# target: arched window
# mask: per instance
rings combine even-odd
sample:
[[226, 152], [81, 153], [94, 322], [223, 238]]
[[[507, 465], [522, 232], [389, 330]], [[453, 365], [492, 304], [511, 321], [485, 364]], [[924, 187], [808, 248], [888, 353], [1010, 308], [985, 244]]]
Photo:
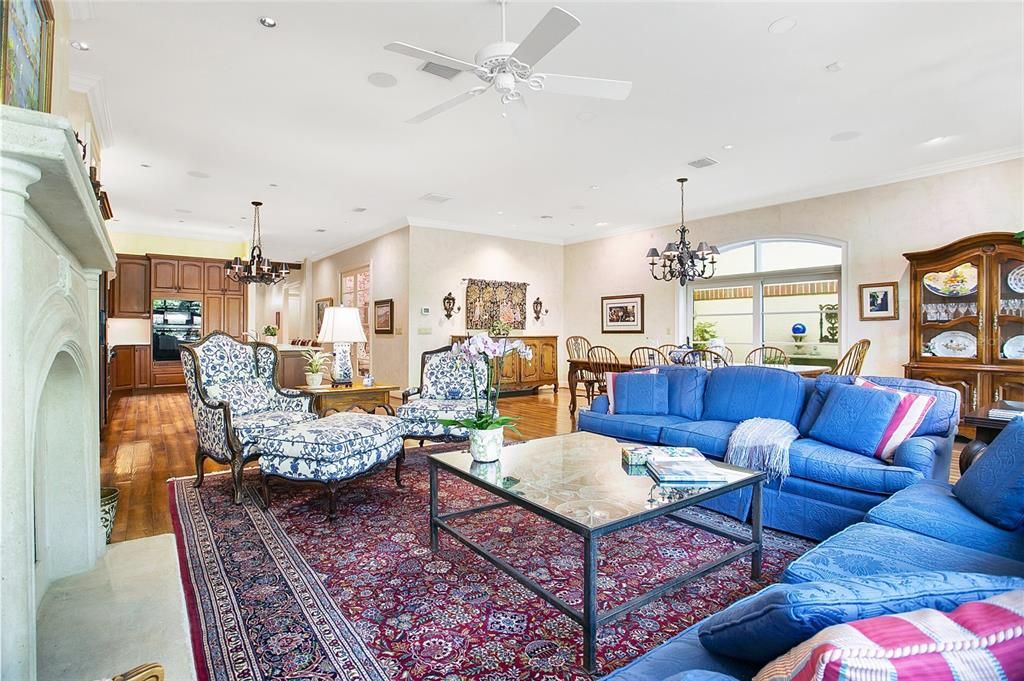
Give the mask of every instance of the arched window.
[[784, 349], [793, 364], [834, 366], [839, 351], [842, 247], [836, 244], [805, 239], [779, 238], [744, 242], [722, 247], [716, 274], [711, 280], [694, 282], [687, 285], [685, 324], [691, 344], [709, 343], [709, 338], [716, 338], [731, 350], [736, 363], [741, 363], [750, 351], [765, 344]]

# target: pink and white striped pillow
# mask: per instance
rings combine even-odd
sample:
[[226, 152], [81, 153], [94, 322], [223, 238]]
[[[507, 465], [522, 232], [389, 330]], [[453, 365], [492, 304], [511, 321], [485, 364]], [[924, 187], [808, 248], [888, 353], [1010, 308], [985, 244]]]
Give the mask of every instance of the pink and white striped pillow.
[[895, 615], [886, 615], [828, 627], [767, 665], [755, 676], [754, 681], [975, 681], [1021, 681], [1024, 677], [1024, 589], [961, 605], [950, 614], [926, 609]]
[[896, 393], [902, 398], [880, 440], [875, 452], [874, 457], [891, 463], [896, 449], [914, 433], [923, 421], [928, 412], [937, 399], [933, 396], [917, 394], [879, 385], [857, 376], [854, 380], [855, 385], [868, 388]]
[[605, 372], [606, 393], [608, 400], [608, 414], [615, 414], [615, 385], [617, 377], [620, 373], [655, 374], [659, 373], [658, 368], [654, 368], [634, 370], [630, 372]]

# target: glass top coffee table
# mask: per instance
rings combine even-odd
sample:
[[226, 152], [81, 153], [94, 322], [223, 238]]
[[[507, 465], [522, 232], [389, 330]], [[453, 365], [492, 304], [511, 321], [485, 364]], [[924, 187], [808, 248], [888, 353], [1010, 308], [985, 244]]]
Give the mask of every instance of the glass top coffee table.
[[[626, 468], [621, 461], [621, 444], [614, 439], [585, 432], [576, 433], [534, 440], [504, 448], [499, 462], [487, 464], [475, 463], [468, 452], [450, 452], [429, 456], [430, 494], [430, 549], [438, 551], [439, 531], [444, 531], [583, 626], [583, 665], [588, 672], [596, 671], [596, 639], [598, 627], [632, 611], [682, 585], [750, 554], [752, 579], [760, 579], [762, 558], [762, 489], [766, 474], [712, 461], [728, 480], [700, 487], [659, 487], [640, 467]], [[597, 573], [598, 539], [604, 535], [663, 516], [738, 542], [738, 547], [619, 606], [601, 612], [597, 600]], [[512, 505], [528, 510], [581, 536], [584, 542], [583, 609], [577, 610], [452, 525], [451, 520]], [[751, 533], [749, 538], [691, 518], [669, 514], [709, 499], [747, 487], [752, 488]], [[438, 471], [450, 473], [503, 499], [497, 503], [446, 513], [439, 512]]]

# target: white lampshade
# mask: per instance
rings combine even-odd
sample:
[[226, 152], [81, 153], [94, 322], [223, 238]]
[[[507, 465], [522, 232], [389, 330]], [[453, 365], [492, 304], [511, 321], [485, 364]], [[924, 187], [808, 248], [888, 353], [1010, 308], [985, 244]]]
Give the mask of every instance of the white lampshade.
[[112, 347], [132, 345], [150, 345], [152, 336], [150, 319], [142, 318], [107, 318], [107, 347]]
[[362, 326], [358, 309], [350, 307], [328, 307], [325, 311], [322, 325], [317, 339], [317, 343], [346, 343], [367, 342]]

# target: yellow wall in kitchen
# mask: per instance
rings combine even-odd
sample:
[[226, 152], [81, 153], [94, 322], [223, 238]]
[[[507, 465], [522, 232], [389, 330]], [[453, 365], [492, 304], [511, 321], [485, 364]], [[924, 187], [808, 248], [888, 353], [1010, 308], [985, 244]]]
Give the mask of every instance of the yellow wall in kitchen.
[[113, 231], [108, 230], [115, 252], [121, 254], [165, 254], [170, 255], [229, 259], [237, 256], [245, 258], [248, 256], [248, 241], [231, 242], [167, 236], [151, 234]]

